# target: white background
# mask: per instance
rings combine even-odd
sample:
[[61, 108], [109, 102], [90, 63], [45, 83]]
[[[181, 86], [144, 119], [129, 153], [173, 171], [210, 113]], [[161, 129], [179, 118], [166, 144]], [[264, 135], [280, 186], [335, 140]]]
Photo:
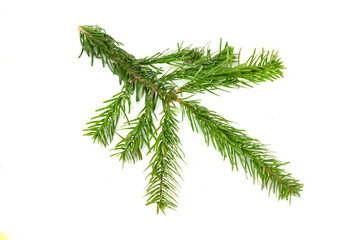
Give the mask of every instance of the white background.
[[[120, 1], [2, 1], [0, 5], [0, 73], [0, 230], [16, 240], [173, 239], [359, 239], [359, 189], [359, 89], [360, 39], [358, 34], [360, 19], [355, 1]], [[144, 206], [145, 169], [150, 158], [123, 168], [116, 158], [110, 158], [111, 150], [92, 144], [91, 138], [82, 136], [87, 121], [95, 114], [94, 110], [120, 89], [117, 78], [97, 61], [92, 68], [88, 57], [77, 58], [81, 50], [77, 25], [98, 24], [116, 39], [124, 43], [127, 51], [138, 57], [143, 57], [168, 48], [175, 48], [178, 41], [199, 46], [211, 41], [211, 48], [217, 49], [220, 37], [238, 49], [242, 46], [244, 60], [254, 48], [277, 49], [286, 67], [283, 79], [263, 84], [251, 89], [241, 89], [215, 96], [200, 95], [203, 104], [235, 122], [237, 128], [246, 129], [248, 134], [270, 145], [279, 160], [292, 162], [285, 168], [305, 185], [301, 198], [294, 198], [291, 206], [285, 201], [278, 201], [245, 178], [243, 171], [232, 172], [228, 160], [222, 161], [220, 154], [204, 143], [202, 136], [192, 133], [188, 121], [181, 124], [180, 136], [186, 156], [178, 212], [168, 211], [166, 216], [156, 215], [155, 206]]]

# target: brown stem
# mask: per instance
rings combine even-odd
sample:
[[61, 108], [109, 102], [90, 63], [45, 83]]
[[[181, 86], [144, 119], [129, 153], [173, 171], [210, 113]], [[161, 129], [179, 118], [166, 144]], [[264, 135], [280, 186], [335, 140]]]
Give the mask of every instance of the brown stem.
[[178, 89], [171, 92], [175, 94], [176, 94], [180, 92], [182, 90]]
[[87, 36], [92, 37], [89, 33], [90, 32], [85, 31], [81, 26], [78, 26], [78, 30], [83, 33], [89, 35]]
[[135, 77], [130, 83], [131, 86], [136, 80]]

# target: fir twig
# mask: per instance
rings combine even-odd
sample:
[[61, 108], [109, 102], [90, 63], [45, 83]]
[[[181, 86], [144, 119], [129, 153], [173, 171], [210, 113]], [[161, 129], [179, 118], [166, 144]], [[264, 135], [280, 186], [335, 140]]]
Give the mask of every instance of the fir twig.
[[190, 121], [193, 131], [199, 132], [199, 130], [203, 133], [207, 146], [211, 142], [215, 149], [219, 151], [223, 157], [229, 159], [233, 169], [239, 170], [239, 162], [244, 169], [253, 179], [261, 182], [261, 188], [269, 188], [273, 185], [273, 192], [277, 195], [279, 199], [289, 199], [293, 195], [300, 196], [299, 192], [302, 190], [302, 185], [292, 177], [290, 173], [286, 173], [281, 167], [288, 163], [282, 163], [269, 153], [265, 145], [261, 144], [258, 140], [251, 138], [242, 130], [236, 129], [230, 125], [230, 122], [214, 112], [202, 106], [198, 105], [197, 101], [182, 101], [182, 108], [184, 117], [186, 115]]
[[[254, 180], [260, 182], [261, 188], [265, 188], [277, 195], [278, 199], [284, 199], [291, 200], [291, 196], [299, 196], [303, 186], [281, 167], [288, 163], [282, 163], [272, 156], [266, 146], [257, 140], [250, 137], [242, 130], [237, 129], [231, 126], [229, 121], [212, 111], [199, 105], [197, 101], [181, 97], [184, 92], [193, 94], [207, 92], [213, 93], [217, 90], [225, 90], [229, 88], [251, 87], [262, 82], [275, 80], [283, 76], [284, 67], [281, 60], [274, 51], [268, 51], [254, 52], [246, 62], [240, 63], [240, 53], [235, 53], [234, 48], [226, 43], [223, 48], [221, 40], [218, 52], [211, 53], [210, 49], [205, 46], [200, 48], [184, 47], [180, 43], [175, 51], [167, 50], [146, 58], [138, 59], [121, 48], [122, 44], [114, 39], [98, 26], [79, 26], [82, 49], [80, 56], [85, 52], [91, 59], [92, 66], [95, 58], [101, 59], [103, 66], [108, 66], [112, 73], [119, 77], [119, 83], [123, 85], [123, 90], [104, 103], [108, 106], [98, 110], [100, 114], [92, 119], [85, 135], [92, 136], [94, 140], [105, 146], [109, 145], [113, 139], [121, 115], [127, 118], [126, 109], [130, 110], [131, 96], [135, 94], [136, 102], [145, 95], [145, 106], [136, 119], [125, 121], [126, 128], [130, 130], [126, 137], [123, 137], [113, 150], [117, 151], [111, 156], [116, 156], [123, 162], [135, 162], [142, 159], [142, 149], [145, 144], [153, 155], [148, 166], [150, 179], [147, 189], [147, 204], [157, 204], [157, 212], [161, 211], [165, 213], [166, 208], [175, 209], [177, 205], [177, 194], [180, 186], [178, 182], [180, 167], [177, 160], [183, 160], [183, 154], [180, 148], [180, 141], [177, 135], [178, 129], [178, 121], [176, 117], [176, 109], [181, 109], [183, 116], [187, 116], [194, 131], [203, 133], [205, 140], [208, 145], [212, 144], [224, 158], [228, 158], [233, 169], [238, 170], [240, 165]], [[160, 123], [156, 131], [153, 120], [155, 107], [160, 99], [163, 109]], [[156, 65], [165, 63], [175, 67], [174, 71], [165, 73]], [[176, 85], [175, 80], [188, 80], [183, 86]], [[151, 139], [155, 139], [155, 143], [151, 143]]]
[[138, 160], [142, 160], [142, 155], [141, 150], [144, 144], [150, 149], [150, 141], [153, 136], [155, 132], [155, 127], [153, 121], [153, 116], [155, 107], [154, 103], [153, 94], [147, 98], [145, 107], [140, 111], [139, 115], [136, 119], [126, 122], [123, 129], [130, 129], [131, 131], [116, 145], [114, 149], [117, 152], [110, 156], [114, 156], [119, 157], [119, 160], [123, 162], [132, 162], [134, 163]]
[[92, 136], [94, 142], [97, 142], [106, 147], [110, 143], [112, 142], [121, 113], [126, 117], [126, 102], [128, 105], [128, 109], [130, 112], [131, 96], [134, 88], [130, 88], [126, 85], [124, 85], [123, 90], [114, 96], [109, 100], [103, 102], [109, 105], [106, 106], [95, 111], [102, 113], [90, 119], [93, 121], [88, 122], [89, 125], [87, 129], [83, 130], [87, 132], [84, 136]]
[[154, 144], [150, 150], [154, 150], [154, 154], [150, 162], [148, 169], [151, 168], [149, 184], [146, 190], [148, 198], [146, 205], [153, 204], [157, 204], [157, 213], [160, 209], [164, 214], [166, 207], [175, 210], [177, 206], [178, 189], [180, 186], [177, 179], [181, 177], [179, 172], [181, 169], [178, 163], [178, 159], [182, 159], [183, 154], [179, 146], [180, 144], [180, 140], [177, 135], [178, 127], [177, 125], [179, 121], [176, 118], [175, 110], [169, 106], [165, 108], [163, 117], [162, 118], [158, 129], [159, 133]]

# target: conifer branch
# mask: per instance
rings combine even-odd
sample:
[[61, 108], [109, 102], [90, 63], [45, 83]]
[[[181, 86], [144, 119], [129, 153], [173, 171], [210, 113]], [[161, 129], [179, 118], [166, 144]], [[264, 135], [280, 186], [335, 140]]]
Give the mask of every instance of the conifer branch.
[[124, 115], [126, 118], [126, 104], [129, 111], [130, 111], [131, 100], [130, 99], [134, 88], [130, 88], [129, 85], [124, 85], [123, 90], [114, 96], [109, 100], [103, 102], [108, 104], [107, 106], [96, 110], [96, 112], [102, 112], [97, 116], [90, 119], [93, 120], [87, 123], [89, 125], [87, 129], [83, 130], [87, 132], [84, 136], [92, 136], [94, 141], [99, 143], [105, 147], [109, 145], [112, 142], [120, 116], [120, 115]]
[[147, 189], [146, 188], [148, 198], [146, 205], [155, 204], [157, 205], [157, 214], [161, 210], [165, 215], [165, 209], [167, 208], [175, 210], [177, 206], [178, 188], [180, 187], [177, 178], [181, 178], [179, 171], [181, 170], [177, 160], [182, 158], [183, 154], [179, 146], [180, 144], [180, 140], [177, 135], [178, 127], [177, 125], [179, 121], [175, 118], [176, 116], [175, 109], [170, 106], [164, 109], [164, 115], [160, 121], [160, 125], [158, 129], [159, 133], [156, 139], [155, 143], [151, 149], [154, 151], [154, 155], [150, 161], [149, 167], [151, 171], [148, 177], [150, 177], [149, 183]]
[[200, 48], [192, 48], [191, 46], [185, 47], [181, 46], [184, 44], [178, 44], [177, 49], [177, 50], [170, 51], [169, 49], [164, 50], [166, 51], [156, 53], [152, 56], [141, 59], [139, 59], [139, 63], [143, 65], [151, 65], [163, 63], [170, 64], [175, 64], [181, 62], [190, 63], [196, 61], [200, 59], [204, 56], [205, 49], [204, 47]]
[[[79, 26], [82, 49], [80, 56], [85, 52], [91, 59], [92, 66], [95, 58], [100, 59], [104, 67], [108, 66], [112, 73], [119, 77], [119, 83], [124, 85], [122, 91], [109, 100], [104, 102], [109, 105], [98, 110], [100, 114], [92, 119], [85, 135], [89, 135], [103, 146], [107, 146], [113, 139], [121, 114], [126, 118], [126, 108], [130, 111], [131, 96], [135, 94], [136, 101], [145, 96], [145, 106], [140, 112], [137, 118], [125, 122], [126, 128], [130, 130], [126, 137], [123, 137], [113, 150], [117, 151], [112, 156], [117, 156], [122, 163], [135, 162], [142, 159], [142, 149], [145, 144], [148, 148], [150, 153], [154, 154], [147, 169], [150, 169], [147, 191], [147, 205], [156, 204], [158, 213], [168, 208], [173, 209], [177, 208], [177, 194], [180, 186], [178, 182], [180, 167], [177, 160], [183, 160], [183, 154], [180, 148], [180, 141], [177, 135], [178, 129], [178, 121], [176, 117], [176, 108], [181, 108], [183, 116], [187, 116], [194, 131], [203, 133], [207, 145], [211, 143], [221, 154], [224, 158], [228, 158], [233, 169], [238, 170], [240, 165], [253, 179], [261, 184], [261, 189], [265, 188], [277, 195], [278, 199], [286, 199], [291, 200], [291, 196], [299, 196], [303, 186], [281, 167], [288, 163], [282, 163], [272, 156], [266, 146], [257, 140], [250, 137], [242, 130], [237, 129], [231, 126], [229, 121], [210, 110], [199, 105], [197, 101], [182, 98], [182, 93], [186, 92], [191, 94], [207, 92], [215, 94], [215, 90], [225, 90], [230, 88], [249, 87], [262, 82], [275, 80], [283, 76], [282, 71], [284, 67], [281, 60], [274, 51], [262, 51], [258, 53], [254, 52], [246, 62], [240, 64], [240, 51], [237, 55], [227, 42], [223, 48], [220, 40], [219, 52], [211, 53], [209, 48], [202, 47], [198, 48], [178, 46], [177, 50], [160, 52], [150, 57], [138, 59], [121, 48], [122, 43], [116, 41], [98, 26], [87, 26]], [[154, 125], [154, 111], [159, 99], [162, 103], [163, 107], [162, 117], [158, 129]], [[175, 67], [174, 71], [165, 73], [155, 64], [165, 64]], [[179, 86], [174, 82], [178, 80], [188, 80], [186, 84]], [[152, 145], [151, 139], [156, 140]]]
[[242, 130], [236, 129], [230, 125], [230, 122], [214, 112], [204, 107], [197, 104], [197, 101], [181, 101], [183, 116], [187, 116], [190, 121], [192, 129], [197, 132], [202, 131], [207, 145], [211, 142], [215, 148], [220, 152], [223, 157], [229, 159], [233, 169], [238, 170], [239, 162], [244, 169], [253, 179], [261, 182], [261, 188], [268, 188], [272, 185], [273, 192], [277, 195], [279, 199], [290, 199], [292, 195], [297, 196], [302, 189], [303, 185], [293, 178], [290, 173], [286, 173], [281, 167], [288, 163], [282, 163], [269, 153], [268, 149], [256, 139], [251, 138]]
[[282, 69], [284, 69], [281, 60], [274, 51], [265, 51], [263, 50], [259, 53], [254, 52], [252, 56], [244, 63], [240, 63], [239, 55], [234, 53], [234, 49], [226, 43], [225, 48], [219, 53], [213, 55], [209, 54], [191, 64], [178, 66], [180, 67], [172, 73], [172, 77], [179, 79], [186, 79], [190, 81], [179, 89], [179, 91], [184, 92], [195, 93], [207, 91], [213, 93], [214, 90], [223, 90], [227, 88], [252, 87], [252, 84], [256, 84], [267, 81], [272, 81], [283, 76]]
[[119, 160], [123, 162], [123, 164], [126, 162], [132, 162], [134, 163], [138, 160], [142, 160], [142, 155], [141, 150], [145, 144], [150, 150], [150, 140], [154, 135], [155, 131], [155, 127], [153, 121], [154, 110], [155, 108], [153, 96], [152, 94], [151, 96], [146, 98], [147, 99], [145, 107], [140, 111], [139, 116], [135, 119], [124, 123], [125, 129], [130, 129], [131, 131], [117, 144], [113, 150], [117, 152], [110, 156], [114, 156], [119, 157]]

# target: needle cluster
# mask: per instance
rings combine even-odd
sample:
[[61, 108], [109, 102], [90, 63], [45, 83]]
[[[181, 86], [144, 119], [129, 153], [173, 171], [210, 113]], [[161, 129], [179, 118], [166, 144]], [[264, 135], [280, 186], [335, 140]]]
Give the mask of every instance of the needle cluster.
[[[279, 161], [271, 154], [264, 144], [246, 134], [244, 130], [240, 130], [231, 126], [231, 122], [214, 112], [200, 105], [199, 100], [192, 99], [195, 94], [207, 92], [218, 95], [215, 91], [220, 90], [226, 91], [232, 88], [252, 87], [262, 82], [275, 80], [283, 76], [283, 64], [277, 53], [273, 51], [256, 51], [244, 62], [240, 62], [240, 51], [236, 53], [233, 47], [226, 43], [222, 45], [221, 40], [219, 50], [214, 53], [206, 46], [196, 48], [191, 46], [185, 47], [180, 43], [175, 50], [166, 50], [145, 58], [138, 59], [121, 48], [122, 44], [114, 39], [98, 26], [87, 25], [78, 27], [82, 49], [80, 56], [85, 52], [91, 59], [91, 66], [95, 59], [100, 59], [104, 67], [108, 67], [114, 75], [117, 75], [122, 89], [110, 99], [105, 101], [106, 106], [96, 111], [100, 113], [91, 119], [84, 135], [91, 136], [94, 141], [106, 147], [113, 141], [115, 134], [119, 135], [122, 139], [113, 147], [114, 155], [123, 163], [133, 163], [143, 159], [143, 150], [147, 147], [147, 154], [153, 154], [147, 169], [149, 182], [146, 189], [147, 205], [156, 204], [158, 213], [167, 209], [176, 209], [178, 194], [180, 186], [179, 181], [181, 168], [178, 161], [183, 161], [184, 154], [180, 148], [181, 144], [178, 135], [178, 124], [177, 113], [181, 111], [183, 121], [186, 117], [191, 124], [193, 131], [202, 133], [207, 145], [213, 145], [220, 153], [224, 159], [228, 159], [233, 169], [242, 169], [261, 185], [261, 189], [268, 189], [269, 193], [273, 192], [280, 199], [291, 200], [291, 196], [300, 196], [303, 185], [282, 168], [287, 164]], [[136, 118], [129, 120], [127, 115], [131, 108], [133, 95], [137, 101], [144, 97], [145, 105]], [[118, 133], [119, 119], [125, 119], [122, 129], [129, 129], [128, 134], [124, 137]], [[160, 123], [155, 127], [156, 117], [155, 110], [159, 104], [162, 109]], [[165, 72], [159, 64], [168, 64], [174, 69], [170, 72]], [[183, 97], [183, 93], [191, 94], [191, 97]], [[178, 80], [187, 82], [181, 86]]]

